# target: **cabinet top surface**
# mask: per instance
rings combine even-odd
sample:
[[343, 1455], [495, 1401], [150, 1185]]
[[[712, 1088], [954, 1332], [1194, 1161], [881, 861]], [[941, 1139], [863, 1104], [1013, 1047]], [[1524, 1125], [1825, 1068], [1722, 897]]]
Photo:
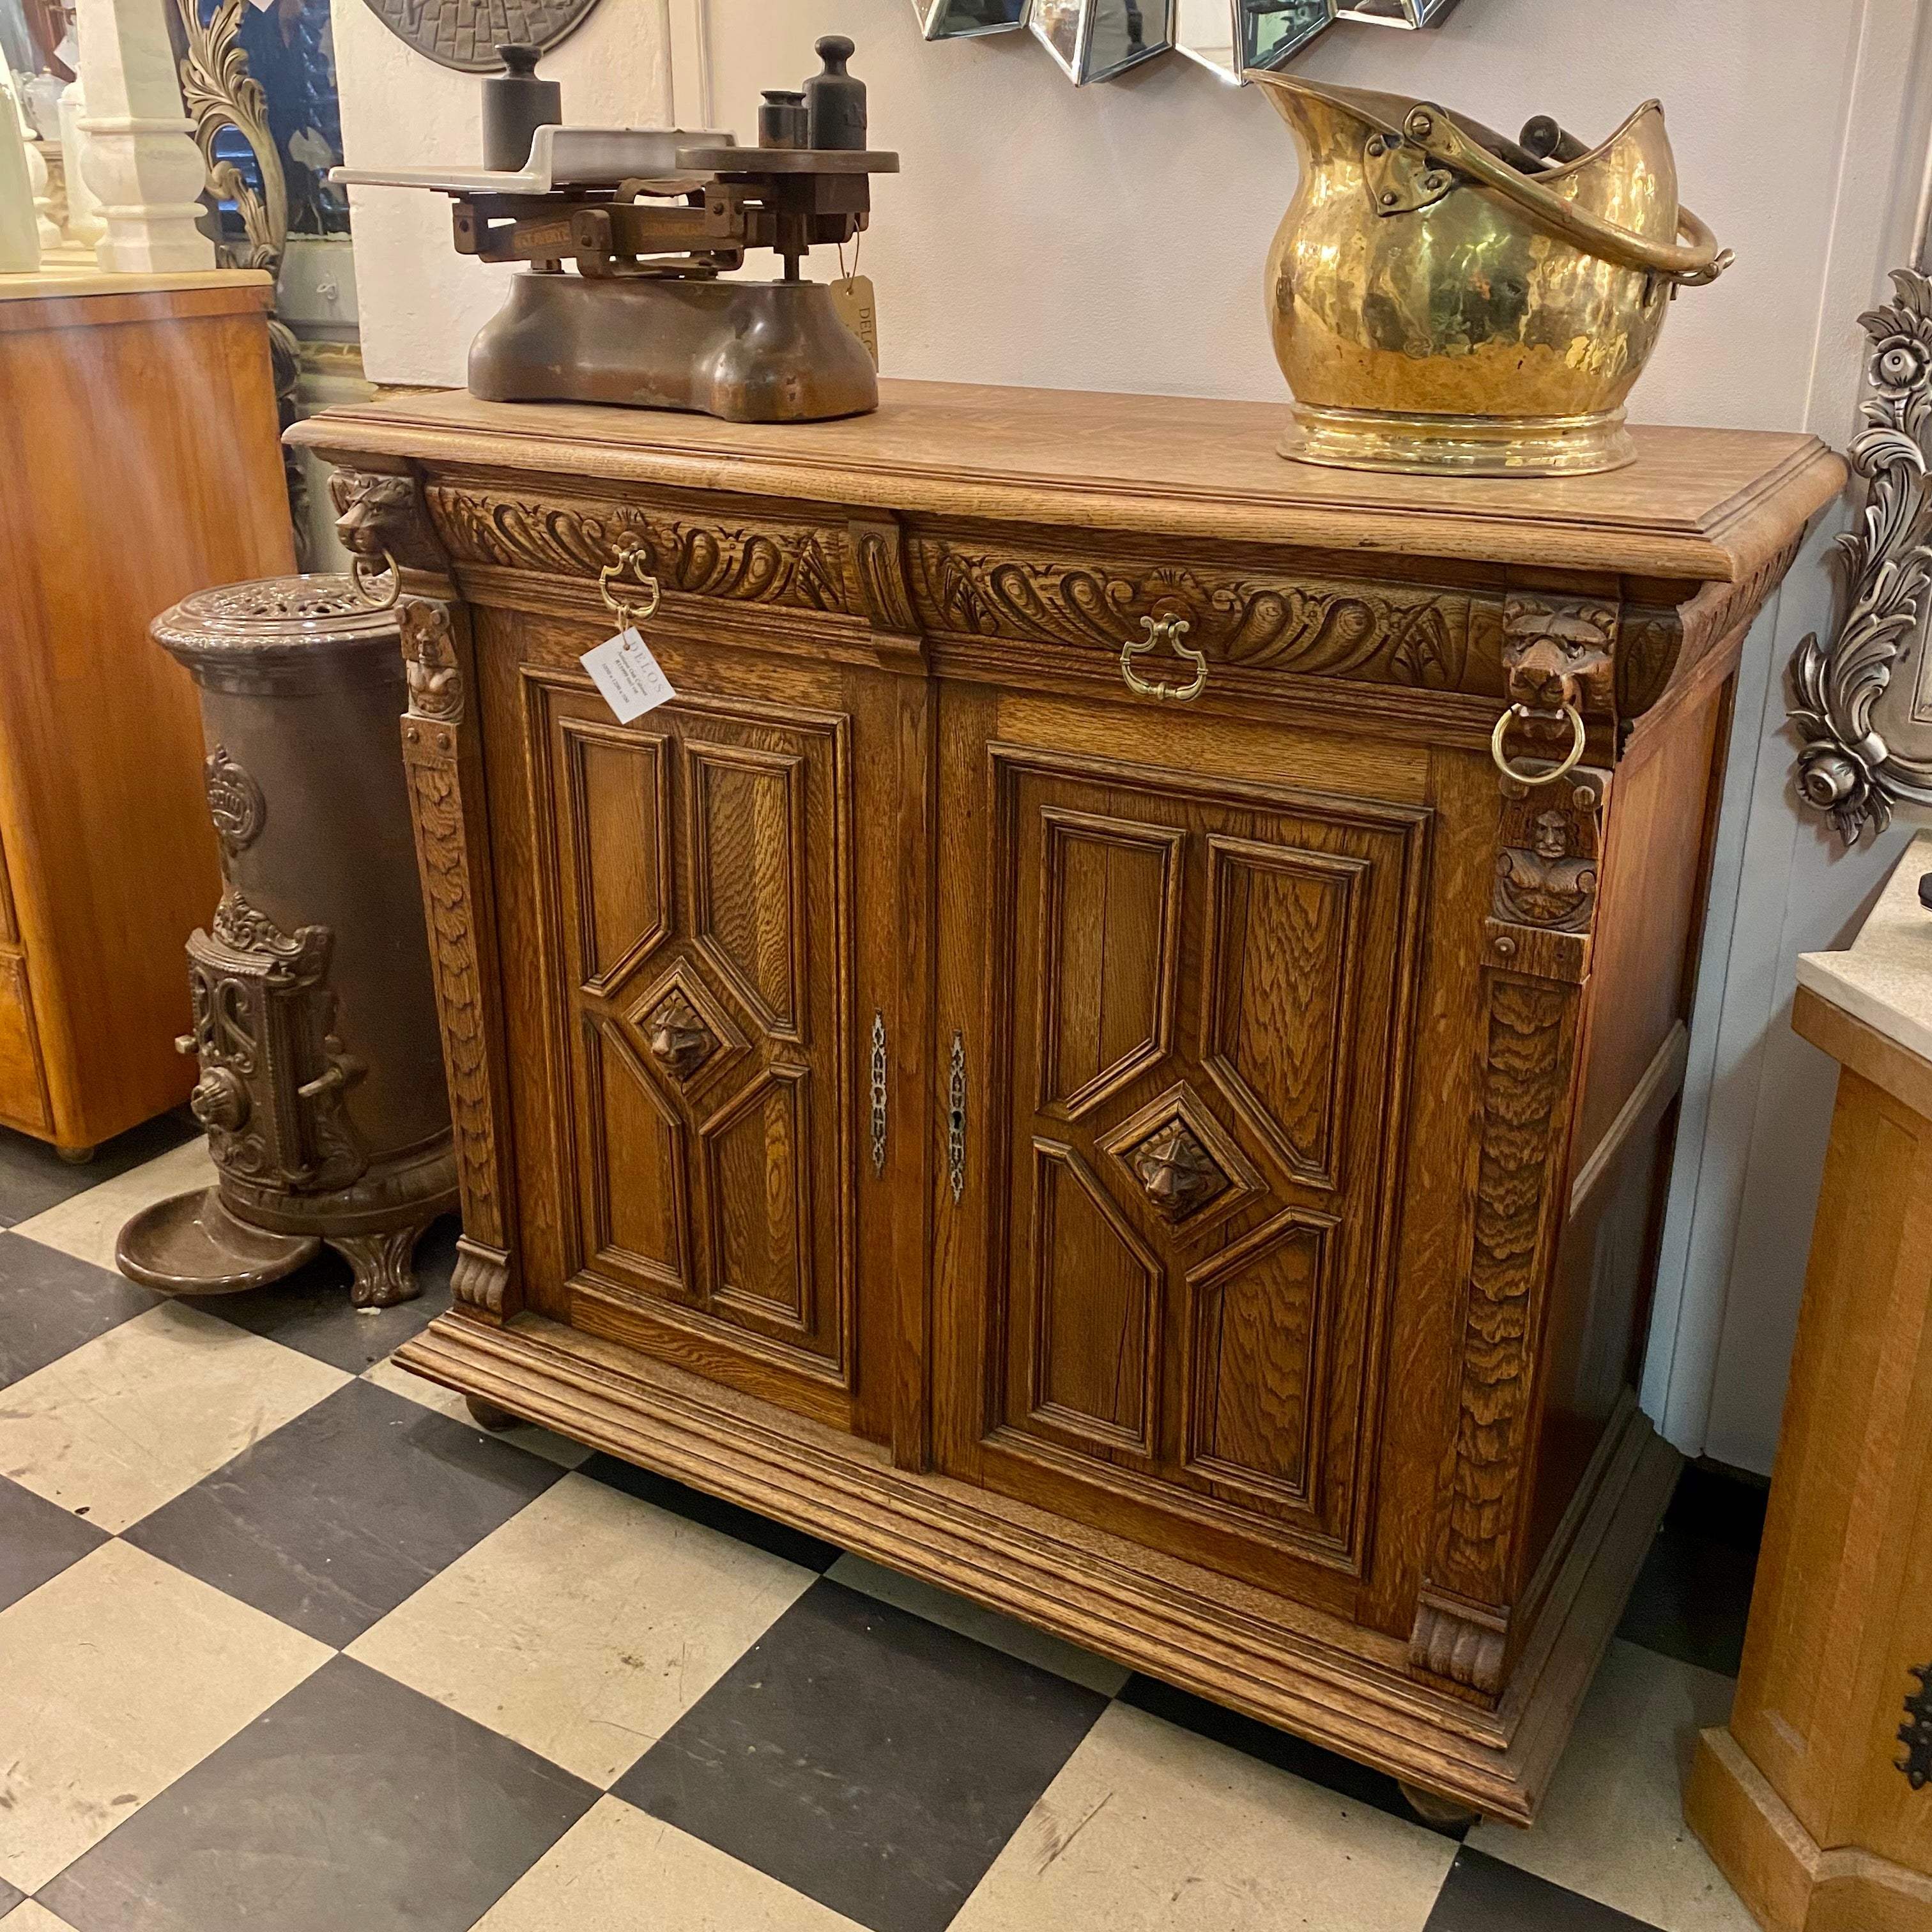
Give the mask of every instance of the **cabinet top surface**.
[[99, 269], [92, 250], [64, 248], [46, 253], [38, 272], [0, 273], [0, 302], [213, 290], [258, 290], [263, 302], [273, 286], [273, 278], [262, 271], [216, 268], [190, 271], [112, 272]]
[[819, 424], [745, 424], [694, 415], [580, 404], [490, 403], [460, 391], [407, 392], [332, 410], [295, 425], [289, 438], [343, 457], [404, 458], [443, 466], [648, 484], [957, 516], [1304, 545], [1368, 554], [1421, 555], [1676, 578], [1733, 580], [1777, 552], [1844, 482], [1844, 464], [1814, 436], [1792, 433], [1636, 426], [1638, 460], [1610, 474], [1552, 479], [1504, 479], [1384, 475], [1325, 469], [1284, 460], [1275, 451], [1284, 412], [1277, 406], [1205, 399], [885, 380], [877, 413]]

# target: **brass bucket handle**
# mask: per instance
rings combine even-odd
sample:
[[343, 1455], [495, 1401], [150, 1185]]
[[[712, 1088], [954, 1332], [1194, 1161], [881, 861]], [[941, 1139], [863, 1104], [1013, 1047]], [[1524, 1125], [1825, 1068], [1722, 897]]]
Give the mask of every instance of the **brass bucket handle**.
[[1676, 221], [1682, 244], [1659, 243], [1587, 212], [1494, 155], [1468, 137], [1448, 112], [1431, 102], [1412, 106], [1403, 122], [1403, 133], [1421, 147], [1431, 160], [1477, 180], [1516, 204], [1541, 229], [1614, 263], [1687, 285], [1708, 284], [1732, 264], [1732, 251], [1720, 250], [1709, 228], [1688, 208], [1680, 206]]

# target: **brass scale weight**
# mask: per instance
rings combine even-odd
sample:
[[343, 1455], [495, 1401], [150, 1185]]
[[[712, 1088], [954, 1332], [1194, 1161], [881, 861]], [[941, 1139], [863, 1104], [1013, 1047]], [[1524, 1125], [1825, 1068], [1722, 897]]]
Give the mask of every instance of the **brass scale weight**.
[[[331, 176], [342, 184], [427, 188], [451, 196], [456, 252], [487, 262], [525, 262], [505, 307], [480, 331], [469, 352], [468, 388], [492, 400], [569, 400], [692, 410], [742, 422], [810, 421], [862, 413], [878, 406], [873, 356], [842, 316], [829, 285], [800, 279], [799, 262], [812, 247], [853, 243], [869, 223], [871, 176], [898, 170], [897, 154], [866, 148], [864, 84], [845, 71], [853, 43], [830, 35], [816, 44], [824, 70], [798, 90], [768, 90], [760, 112], [758, 148], [741, 148], [730, 133], [563, 126], [557, 84], [536, 78], [532, 50], [500, 47], [508, 72], [485, 82], [485, 168], [382, 172], [343, 166]], [[755, 249], [772, 249], [784, 264], [780, 281], [722, 279]]]

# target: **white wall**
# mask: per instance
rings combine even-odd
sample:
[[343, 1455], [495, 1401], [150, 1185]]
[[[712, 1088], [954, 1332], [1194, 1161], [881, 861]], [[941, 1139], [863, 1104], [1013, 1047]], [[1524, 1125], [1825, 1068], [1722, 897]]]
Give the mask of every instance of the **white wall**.
[[[1176, 57], [1078, 92], [1024, 34], [926, 45], [908, 0], [604, 0], [588, 26], [549, 62], [575, 120], [714, 122], [752, 139], [759, 89], [796, 83], [815, 68], [812, 39], [836, 30], [855, 39], [876, 143], [900, 150], [904, 172], [878, 182], [861, 266], [878, 286], [883, 366], [888, 374], [1282, 400], [1262, 315], [1262, 263], [1295, 176], [1292, 141], [1264, 99]], [[1420, 34], [1338, 26], [1303, 58], [1310, 74], [1436, 98], [1507, 129], [1542, 111], [1594, 140], [1652, 94], [1664, 99], [1685, 196], [1739, 259], [1715, 287], [1684, 292], [1631, 409], [1638, 420], [1814, 430], [1841, 447], [1852, 429], [1864, 340], [1856, 320], [1906, 249], [1925, 136], [1920, 0], [1466, 0], [1442, 29]], [[1899, 838], [1845, 856], [1792, 800], [1782, 670], [1798, 637], [1831, 615], [1819, 540], [1754, 633], [1742, 685], [1731, 782], [1645, 1400], [1682, 1448], [1765, 1468], [1774, 1440], [1832, 1084], [1830, 1066], [1787, 1030], [1796, 952], [1838, 941], [1883, 877]], [[460, 382], [468, 337], [499, 298], [489, 271], [452, 256], [440, 201], [365, 190], [354, 214], [367, 369], [380, 382]], [[348, 158], [362, 166], [470, 155], [477, 148], [476, 85], [409, 54], [361, 6], [343, 4], [336, 22]]]
[[[515, 270], [457, 257], [452, 249], [450, 205], [445, 198], [413, 190], [350, 190], [364, 372], [374, 382], [460, 386], [464, 380], [469, 340], [502, 299], [502, 280]], [[339, 0], [332, 10], [346, 161], [358, 168], [418, 167], [438, 163], [481, 166], [480, 79], [442, 68], [416, 52], [386, 28], [363, 0]], [[560, 82], [566, 117], [592, 125], [662, 124], [670, 115], [668, 0], [607, 0], [570, 38], [544, 59], [542, 73]]]

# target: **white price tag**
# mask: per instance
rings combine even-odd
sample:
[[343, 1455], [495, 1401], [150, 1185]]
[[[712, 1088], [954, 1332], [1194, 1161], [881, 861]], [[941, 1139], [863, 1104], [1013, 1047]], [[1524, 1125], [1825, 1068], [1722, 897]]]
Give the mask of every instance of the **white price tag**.
[[54, 51], [53, 58], [75, 74], [79, 72], [79, 51], [77, 39], [73, 30], [69, 28]]
[[627, 628], [616, 636], [583, 655], [580, 660], [620, 723], [628, 723], [676, 695], [666, 674], [634, 626]]

